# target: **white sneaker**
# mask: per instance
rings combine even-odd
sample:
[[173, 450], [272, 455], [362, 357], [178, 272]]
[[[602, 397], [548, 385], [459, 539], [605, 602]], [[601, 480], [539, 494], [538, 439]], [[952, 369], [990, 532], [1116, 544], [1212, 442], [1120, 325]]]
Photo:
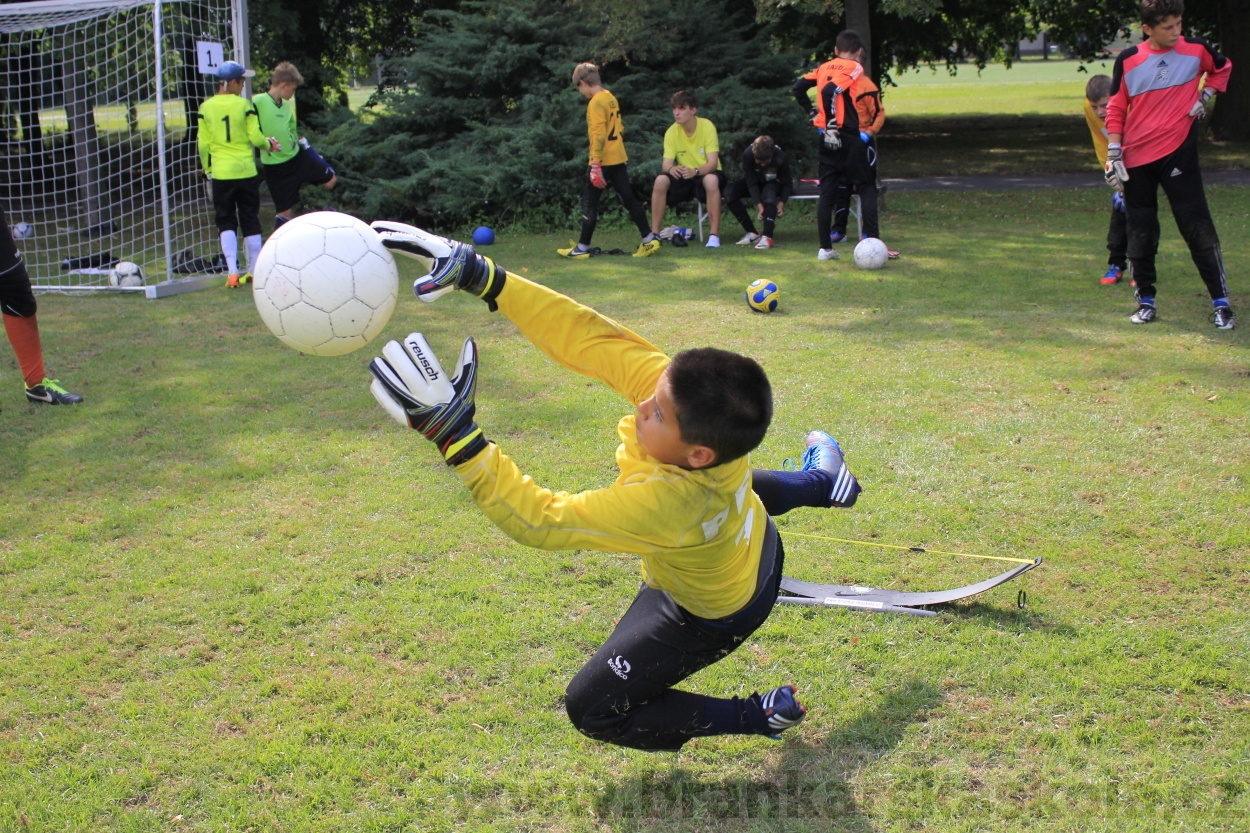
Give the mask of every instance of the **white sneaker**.
[[705, 245], [708, 248], [719, 248], [721, 244], [720, 245], [720, 240], [718, 235], [709, 235], [708, 239]]
[[829, 248], [831, 249], [819, 249], [817, 257], [818, 261], [827, 261], [840, 259], [840, 255], [835, 249]]
[[765, 236], [761, 236], [754, 248], [758, 250], [769, 249], [773, 248], [774, 244], [773, 239]]
[[746, 233], [736, 244], [740, 246], [748, 246], [756, 243], [760, 239], [760, 235], [756, 233]]

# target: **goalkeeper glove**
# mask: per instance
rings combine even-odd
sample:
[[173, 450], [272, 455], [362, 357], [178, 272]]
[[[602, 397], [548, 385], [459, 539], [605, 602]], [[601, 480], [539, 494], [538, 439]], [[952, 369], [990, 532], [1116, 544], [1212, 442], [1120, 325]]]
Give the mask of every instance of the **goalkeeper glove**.
[[1122, 149], [1120, 144], [1113, 143], [1108, 146], [1107, 159], [1104, 170], [1104, 178], [1108, 185], [1119, 191], [1123, 190], [1124, 183], [1128, 181], [1129, 175], [1122, 159]]
[[871, 135], [866, 132], [861, 130], [859, 133], [861, 140], [867, 145], [871, 140]]
[[506, 272], [489, 258], [478, 254], [473, 246], [436, 235], [413, 226], [392, 221], [375, 221], [371, 226], [381, 237], [383, 245], [393, 252], [397, 252], [419, 260], [428, 273], [414, 282], [414, 292], [421, 301], [431, 302], [454, 289], [465, 290], [486, 301], [491, 311], [498, 309], [495, 299], [503, 288]]
[[420, 432], [428, 439], [437, 444], [447, 463], [453, 466], [470, 459], [486, 447], [487, 442], [474, 420], [477, 349], [472, 337], [465, 340], [455, 376], [449, 379], [423, 335], [412, 332], [402, 344], [391, 340], [383, 349], [383, 356], [374, 359], [368, 366], [374, 377], [370, 389], [374, 397], [397, 422]]
[[809, 122], [814, 125], [818, 114], [818, 110], [816, 107], [812, 107], [807, 110], [807, 115]]
[[600, 189], [606, 188], [606, 181], [604, 177], [601, 163], [596, 162], [589, 165], [589, 178], [591, 183], [595, 188]]
[[831, 150], [837, 150], [841, 148], [842, 144], [841, 137], [837, 128], [833, 126], [827, 126], [823, 132], [823, 143], [825, 148]]
[[1194, 103], [1187, 115], [1191, 118], [1202, 119], [1206, 114], [1206, 106], [1208, 101], [1215, 96], [1215, 92], [1209, 88], [1204, 88], [1200, 94], [1199, 99]]
[[265, 137], [265, 140], [268, 144], [268, 152], [275, 153], [282, 151], [282, 145], [275, 137]]

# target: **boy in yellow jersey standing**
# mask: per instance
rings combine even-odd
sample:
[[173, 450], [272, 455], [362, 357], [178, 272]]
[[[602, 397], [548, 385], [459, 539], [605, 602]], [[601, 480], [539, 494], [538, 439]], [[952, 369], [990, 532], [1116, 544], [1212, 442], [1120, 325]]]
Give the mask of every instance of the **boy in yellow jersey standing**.
[[237, 256], [237, 234], [241, 227], [247, 251], [249, 267], [254, 265], [262, 246], [262, 234], [259, 216], [259, 179], [252, 147], [276, 152], [282, 149], [277, 139], [263, 136], [254, 106], [241, 96], [245, 79], [256, 74], [234, 61], [226, 61], [217, 70], [218, 92], [201, 104], [198, 114], [197, 144], [203, 169], [210, 179], [222, 250], [227, 262], [227, 287], [235, 288], [251, 279], [250, 271], [240, 278]]
[[276, 137], [282, 148], [274, 153], [262, 148], [261, 154], [262, 170], [275, 205], [274, 231], [291, 219], [292, 210], [298, 200], [300, 187], [305, 183], [316, 184], [328, 190], [333, 189], [337, 182], [335, 170], [317, 153], [299, 133], [296, 111], [295, 92], [305, 79], [291, 62], [283, 61], [276, 66], [270, 78], [269, 90], [252, 98], [262, 133]]
[[620, 419], [615, 463], [620, 473], [612, 485], [575, 494], [545, 489], [526, 476], [474, 422], [477, 348], [468, 338], [453, 374], [446, 374], [421, 333], [388, 344], [371, 364], [373, 394], [390, 416], [434, 441], [485, 515], [516, 542], [546, 550], [586, 549], [639, 555], [644, 585], [607, 640], [568, 685], [564, 705], [576, 729], [594, 739], [643, 750], [677, 750], [691, 738], [724, 734], [777, 735], [806, 716], [792, 686], [780, 686], [761, 696], [715, 698], [674, 688], [689, 676], [728, 655], [765, 621], [775, 603], [783, 565], [782, 543], [769, 516], [800, 506], [845, 507], [854, 504], [860, 490], [833, 438], [817, 430], [808, 435], [803, 467], [799, 472], [751, 471], [747, 455], [764, 437], [772, 416], [772, 392], [765, 371], [751, 358], [712, 348], [686, 350], [671, 358], [629, 329], [562, 295], [505, 270], [467, 245], [398, 223], [380, 221], [372, 224], [390, 250], [419, 259], [427, 273], [413, 284], [418, 297], [430, 301], [454, 289], [464, 290], [505, 315], [532, 343], [558, 364], [607, 384], [633, 404], [636, 411]]
[[655, 181], [652, 193], [652, 233], [659, 234], [666, 205], [676, 205], [694, 199], [706, 204], [710, 225], [710, 233], [706, 243], [709, 248], [718, 248], [723, 194], [727, 180], [721, 168], [717, 130], [711, 121], [697, 116], [698, 106], [697, 97], [690, 91], [677, 91], [670, 99], [674, 121], [664, 135], [662, 171]]
[[[1105, 166], [1108, 148], [1108, 136], [1105, 122], [1111, 87], [1111, 77], [1106, 75], [1094, 75], [1089, 80], [1085, 89], [1084, 113], [1091, 135], [1096, 155], [1100, 166]], [[1112, 194], [1112, 208], [1107, 238], [1107, 248], [1109, 252], [1108, 269], [1099, 281], [1105, 285], [1113, 285], [1121, 281], [1127, 269], [1127, 221], [1123, 193], [1115, 189]]]
[[643, 208], [635, 196], [629, 181], [626, 163], [628, 158], [623, 141], [623, 125], [617, 100], [612, 93], [602, 85], [598, 67], [591, 63], [581, 63], [574, 70], [572, 80], [579, 92], [588, 99], [587, 112], [587, 125], [589, 140], [589, 162], [581, 196], [583, 216], [579, 241], [575, 246], [556, 250], [562, 257], [585, 258], [590, 256], [590, 244], [597, 222], [599, 201], [602, 193], [610, 184], [642, 235], [642, 241], [632, 256], [643, 257], [656, 253], [660, 246], [659, 237], [652, 233]]

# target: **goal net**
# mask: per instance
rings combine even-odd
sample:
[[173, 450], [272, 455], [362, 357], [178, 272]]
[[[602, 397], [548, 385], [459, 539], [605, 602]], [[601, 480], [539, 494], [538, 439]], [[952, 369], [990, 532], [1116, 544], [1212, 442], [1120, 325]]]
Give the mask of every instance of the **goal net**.
[[219, 249], [209, 191], [197, 158], [195, 114], [201, 101], [216, 91], [214, 68], [227, 58], [247, 64], [246, 0], [45, 0], [0, 5], [0, 200], [37, 291], [111, 290], [107, 276], [114, 262], [131, 261], [142, 267], [148, 298], [190, 290], [221, 273], [214, 262]]

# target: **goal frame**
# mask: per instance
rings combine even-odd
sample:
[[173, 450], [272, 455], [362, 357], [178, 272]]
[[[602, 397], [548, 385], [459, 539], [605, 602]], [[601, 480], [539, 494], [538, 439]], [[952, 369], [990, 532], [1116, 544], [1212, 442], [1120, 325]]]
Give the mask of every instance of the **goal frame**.
[[[174, 71], [185, 75], [167, 76], [167, 56], [178, 49], [169, 38], [174, 36], [166, 27], [167, 13], [183, 11], [185, 20], [196, 21], [199, 14], [216, 18], [217, 27], [205, 38], [218, 42], [227, 8], [230, 16], [228, 42], [222, 44], [223, 57], [249, 65], [249, 42], [246, 0], [221, 0], [215, 4], [197, 0], [34, 0], [0, 5], [0, 65], [14, 60], [18, 48], [34, 46], [33, 76], [40, 88], [29, 95], [33, 101], [45, 96], [63, 99], [68, 133], [76, 133], [70, 117], [70, 86], [66, 67], [75, 59], [69, 46], [47, 46], [81, 27], [88, 29], [104, 19], [122, 13], [147, 16], [151, 37], [140, 57], [151, 61], [152, 75], [140, 81], [151, 86], [152, 97], [140, 100], [144, 106], [155, 105], [155, 141], [140, 137], [136, 151], [128, 149], [128, 164], [142, 164], [155, 168], [157, 183], [153, 199], [159, 202], [159, 229], [149, 229], [156, 236], [124, 225], [133, 216], [123, 214], [121, 226], [112, 223], [112, 202], [101, 213], [107, 218], [100, 234], [124, 235], [131, 229], [148, 239], [148, 247], [138, 250], [151, 259], [141, 264], [148, 279], [145, 287], [109, 287], [98, 265], [80, 271], [61, 262], [60, 282], [49, 258], [72, 252], [67, 244], [52, 242], [40, 258], [27, 257], [32, 286], [37, 293], [58, 292], [72, 293], [101, 291], [142, 293], [148, 298], [162, 298], [220, 284], [221, 275], [214, 272], [188, 277], [175, 272], [175, 248], [188, 242], [208, 249], [200, 252], [212, 258], [217, 251], [217, 238], [209, 189], [199, 185], [193, 197], [184, 182], [181, 192], [171, 183], [171, 133], [165, 109], [169, 102], [168, 89], [182, 87], [182, 97], [201, 88], [208, 95], [215, 84], [212, 77], [185, 64]], [[74, 135], [62, 142], [71, 146], [73, 162], [64, 164], [78, 178], [78, 186], [58, 190], [38, 181], [40, 209], [29, 209], [27, 213], [52, 211], [57, 219], [71, 218], [69, 229], [56, 228], [57, 234], [79, 234], [74, 240], [80, 253], [92, 238], [90, 211], [75, 212], [76, 205], [101, 198], [82, 183], [89, 180], [99, 190], [99, 180], [83, 172], [85, 151], [79, 147], [80, 137]], [[87, 86], [72, 93], [79, 107], [86, 101], [91, 142], [95, 142], [95, 125], [99, 106], [93, 81], [87, 80]], [[21, 213], [9, 209], [22, 203], [21, 184], [4, 189], [6, 212], [15, 223]], [[171, 226], [175, 192], [184, 208], [183, 225], [190, 230], [179, 232]], [[10, 164], [38, 166], [42, 163], [27, 161], [9, 162], [15, 157], [9, 152], [3, 161], [6, 175], [13, 170]], [[38, 136], [38, 153], [52, 155], [56, 140], [53, 132], [53, 146]], [[62, 80], [62, 88], [55, 93], [46, 73], [49, 68], [60, 71], [53, 78]], [[182, 141], [191, 142], [196, 126], [189, 115]], [[11, 105], [2, 127], [8, 130], [14, 117]], [[36, 147], [22, 123], [23, 142]], [[64, 280], [65, 274], [81, 276], [78, 282]], [[43, 175], [33, 166], [32, 181]], [[145, 204], [144, 212], [157, 208], [156, 204]], [[184, 30], [176, 35], [185, 39], [190, 33]], [[250, 79], [243, 95], [250, 97]], [[119, 199], [105, 189], [103, 196]], [[17, 241], [19, 248], [28, 248], [22, 240]], [[13, 100], [12, 93], [0, 105]], [[86, 259], [100, 257], [89, 253]]]

